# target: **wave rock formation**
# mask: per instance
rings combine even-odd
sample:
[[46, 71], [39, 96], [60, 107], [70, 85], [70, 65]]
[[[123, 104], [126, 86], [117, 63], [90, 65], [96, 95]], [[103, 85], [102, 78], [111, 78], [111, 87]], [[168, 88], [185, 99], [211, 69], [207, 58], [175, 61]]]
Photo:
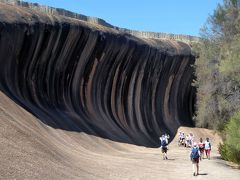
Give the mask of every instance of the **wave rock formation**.
[[5, 3], [0, 3], [0, 90], [37, 117], [42, 122], [52, 127], [70, 131], [83, 132], [117, 141], [153, 147], [158, 147], [158, 138], [163, 131], [174, 135], [180, 125], [193, 125], [192, 116], [194, 112], [195, 88], [190, 85], [193, 79], [193, 66], [195, 58], [191, 53], [191, 47], [186, 43], [172, 40], [137, 37], [110, 25], [96, 23], [80, 20], [77, 16], [73, 17], [67, 15], [50, 13], [51, 8], [47, 9], [45, 13], [26, 3], [22, 6]]

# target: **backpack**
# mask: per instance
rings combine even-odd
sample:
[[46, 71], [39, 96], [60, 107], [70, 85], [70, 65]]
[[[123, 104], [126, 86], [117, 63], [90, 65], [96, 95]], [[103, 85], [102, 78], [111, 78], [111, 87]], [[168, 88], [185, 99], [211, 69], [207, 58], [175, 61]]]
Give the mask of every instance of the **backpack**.
[[192, 159], [196, 159], [199, 158], [198, 148], [192, 148], [191, 157]]
[[168, 146], [167, 145], [166, 139], [162, 139], [161, 144], [162, 147]]

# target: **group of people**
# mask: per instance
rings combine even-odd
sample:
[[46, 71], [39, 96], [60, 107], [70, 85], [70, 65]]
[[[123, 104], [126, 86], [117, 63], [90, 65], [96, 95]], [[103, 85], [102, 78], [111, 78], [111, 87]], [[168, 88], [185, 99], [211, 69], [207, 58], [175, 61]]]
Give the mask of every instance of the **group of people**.
[[181, 146], [182, 145], [186, 147], [192, 147], [193, 143], [194, 136], [193, 133], [186, 134], [186, 135], [185, 137], [185, 133], [180, 131], [179, 134], [179, 138], [178, 145]]
[[[203, 138], [200, 138], [198, 144], [195, 140], [194, 142], [194, 137], [193, 133], [189, 133], [186, 137], [184, 132], [179, 132], [179, 139], [178, 143], [179, 145], [183, 145], [185, 147], [190, 147], [191, 149], [190, 154], [190, 158], [192, 162], [193, 166], [193, 176], [195, 176], [199, 175], [199, 161], [203, 159], [204, 159], [204, 154], [205, 154], [207, 159], [210, 159], [211, 144], [208, 137], [206, 139], [203, 143]], [[170, 136], [166, 134], [163, 134], [160, 138], [160, 148], [162, 149], [163, 159], [166, 160], [168, 159], [167, 154], [168, 147], [168, 143]]]
[[[194, 147], [194, 137], [193, 133], [190, 133], [185, 136], [185, 133], [180, 131], [179, 134], [179, 139], [178, 144], [179, 146], [184, 145], [182, 146], [187, 147], [191, 148]], [[208, 139], [207, 137], [204, 143], [202, 138], [201, 137], [198, 144], [197, 142], [197, 145], [199, 149], [201, 156], [202, 160], [204, 157], [204, 151], [208, 160], [209, 158], [210, 160], [210, 155], [211, 145], [209, 141], [209, 137]]]
[[211, 144], [208, 137], [206, 139], [204, 143], [202, 138], [200, 138], [198, 143], [196, 142], [194, 142], [194, 137], [193, 133], [188, 133], [190, 134], [185, 136], [185, 133], [180, 131], [179, 134], [179, 145], [184, 145], [185, 147], [189, 147], [191, 148], [190, 157], [191, 160], [193, 165], [193, 175], [196, 176], [199, 174], [199, 160], [205, 159], [204, 158], [204, 153], [205, 151], [206, 158], [209, 159], [210, 159]]
[[193, 176], [195, 176], [199, 175], [199, 160], [205, 159], [204, 158], [204, 151], [206, 155], [206, 158], [210, 160], [211, 142], [210, 144], [209, 138], [206, 138], [206, 140], [204, 143], [202, 138], [201, 137], [199, 143], [194, 142], [193, 145], [192, 149], [191, 147], [190, 158], [191, 159], [193, 166]]

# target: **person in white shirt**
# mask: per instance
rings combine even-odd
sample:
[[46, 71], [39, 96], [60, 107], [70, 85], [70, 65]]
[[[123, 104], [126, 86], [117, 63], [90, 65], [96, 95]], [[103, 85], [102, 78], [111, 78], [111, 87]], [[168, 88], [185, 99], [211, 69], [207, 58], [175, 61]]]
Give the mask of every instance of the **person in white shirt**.
[[168, 147], [168, 143], [169, 135], [165, 134], [161, 136], [160, 139], [161, 146], [160, 147], [162, 150], [163, 156], [163, 160], [164, 160], [168, 159], [167, 154]]
[[189, 135], [186, 135], [185, 147], [189, 147], [189, 143], [190, 145], [189, 140]]
[[211, 143], [209, 142], [209, 138], [206, 138], [206, 142], [205, 140], [204, 145], [205, 152], [207, 159], [211, 160], [210, 159], [210, 155], [211, 147]]
[[193, 133], [189, 133], [189, 146], [192, 147], [193, 147], [194, 136]]
[[180, 145], [184, 145], [185, 137], [185, 136], [184, 132], [182, 132], [180, 131], [179, 135], [179, 139], [178, 143], [179, 147]]

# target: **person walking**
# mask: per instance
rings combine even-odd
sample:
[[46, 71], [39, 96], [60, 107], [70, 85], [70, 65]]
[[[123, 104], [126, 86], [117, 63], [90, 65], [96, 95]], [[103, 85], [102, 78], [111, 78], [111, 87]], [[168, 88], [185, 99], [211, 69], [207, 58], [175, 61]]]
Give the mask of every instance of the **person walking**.
[[179, 135], [179, 139], [178, 144], [179, 146], [184, 145], [185, 141], [185, 136], [184, 132], [182, 132], [180, 131]]
[[205, 147], [204, 145], [205, 152], [207, 159], [211, 160], [210, 159], [210, 154], [211, 148], [211, 144], [208, 137], [207, 136], [205, 143], [204, 142]]
[[170, 137], [166, 135], [162, 135], [160, 138], [161, 147], [160, 145], [160, 147], [162, 151], [163, 156], [163, 160], [167, 160], [168, 159], [167, 155], [168, 145], [168, 137]]
[[205, 146], [202, 138], [200, 138], [200, 140], [198, 144], [199, 149], [200, 153], [200, 159], [201, 161], [204, 157], [204, 148]]
[[193, 133], [189, 133], [189, 146], [192, 147], [193, 147], [194, 136]]
[[190, 143], [189, 136], [187, 133], [185, 140], [186, 138], [185, 143], [185, 147], [189, 147]]
[[190, 158], [192, 162], [193, 166], [193, 176], [195, 176], [199, 175], [199, 162], [200, 154], [199, 149], [196, 142], [194, 142], [193, 145], [192, 150], [191, 148]]

